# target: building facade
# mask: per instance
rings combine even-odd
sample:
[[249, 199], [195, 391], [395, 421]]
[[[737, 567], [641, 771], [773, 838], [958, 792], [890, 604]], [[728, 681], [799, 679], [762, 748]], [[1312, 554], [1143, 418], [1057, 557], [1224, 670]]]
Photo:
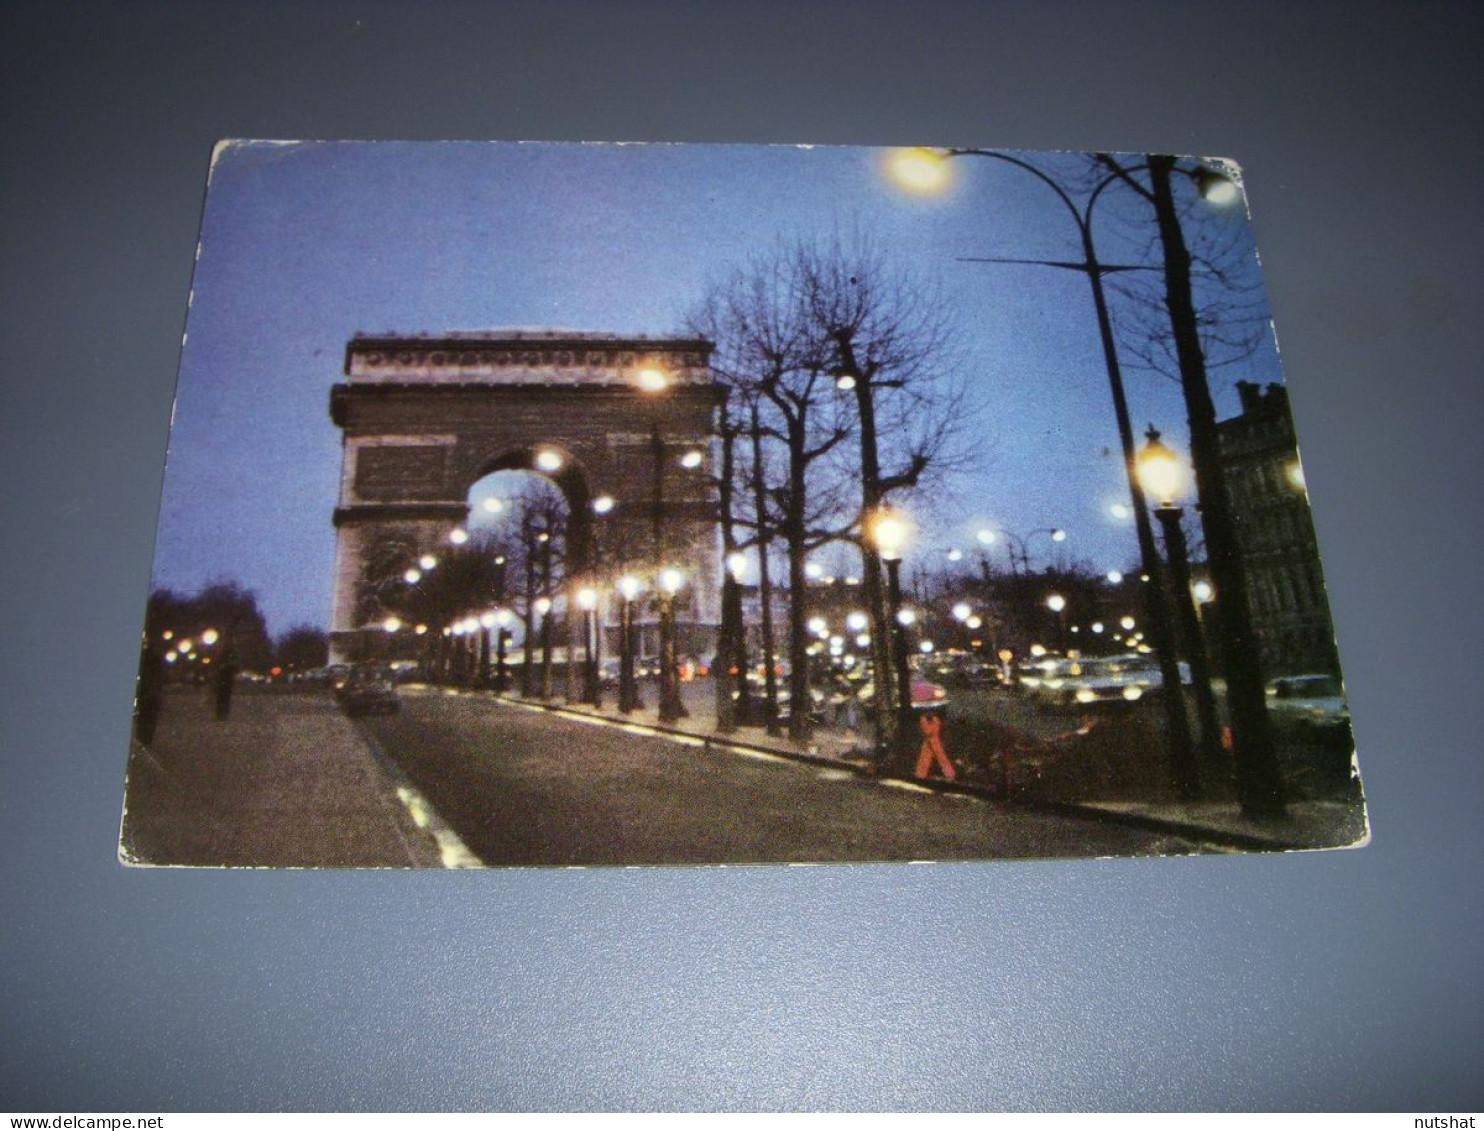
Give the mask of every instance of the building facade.
[[1338, 659], [1309, 503], [1304, 484], [1286, 390], [1283, 386], [1237, 382], [1242, 410], [1239, 416], [1217, 423], [1228, 496], [1243, 560], [1254, 627], [1258, 636], [1263, 670], [1267, 676], [1307, 673], [1338, 673]]

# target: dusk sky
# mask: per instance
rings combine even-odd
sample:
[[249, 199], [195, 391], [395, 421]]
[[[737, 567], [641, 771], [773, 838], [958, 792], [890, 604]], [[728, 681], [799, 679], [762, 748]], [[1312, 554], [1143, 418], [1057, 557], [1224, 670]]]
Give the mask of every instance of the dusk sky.
[[[962, 340], [965, 375], [973, 388], [973, 433], [983, 437], [983, 467], [960, 478], [951, 494], [915, 504], [920, 553], [974, 547], [973, 532], [986, 524], [1020, 532], [1057, 525], [1070, 534], [1061, 551], [1102, 571], [1126, 567], [1136, 554], [1132, 523], [1111, 518], [1108, 505], [1128, 498], [1088, 282], [1079, 274], [1040, 267], [957, 262], [956, 256], [1080, 259], [1075, 226], [1047, 188], [1022, 171], [992, 160], [958, 160], [950, 190], [936, 197], [906, 195], [883, 175], [885, 150], [839, 148], [382, 142], [239, 145], [219, 151], [207, 195], [167, 463], [153, 583], [187, 593], [224, 576], [254, 590], [274, 634], [301, 622], [328, 628], [341, 441], [327, 410], [347, 341], [357, 332], [412, 334], [490, 328], [563, 328], [656, 336], [677, 332], [709, 283], [778, 241], [860, 230], [904, 270], [940, 286]], [[1137, 432], [1153, 421], [1177, 448], [1188, 450], [1183, 404], [1176, 384], [1127, 360], [1125, 377]], [[1145, 203], [1116, 188], [1099, 204], [1099, 252], [1106, 262], [1138, 261], [1152, 226]], [[1271, 333], [1253, 357], [1212, 373], [1219, 418], [1236, 414], [1235, 380], [1280, 381]], [[1033, 159], [1052, 171], [1079, 172], [1079, 159], [1042, 155]], [[1211, 224], [1245, 226], [1240, 204], [1208, 215]]]

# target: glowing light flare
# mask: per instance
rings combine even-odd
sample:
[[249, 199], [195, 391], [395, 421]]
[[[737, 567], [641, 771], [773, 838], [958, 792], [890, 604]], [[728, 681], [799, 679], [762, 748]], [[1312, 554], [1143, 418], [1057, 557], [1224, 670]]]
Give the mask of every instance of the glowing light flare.
[[887, 174], [898, 186], [909, 192], [920, 195], [932, 195], [941, 193], [947, 189], [951, 182], [948, 155], [926, 147], [910, 147], [892, 150], [887, 156]]
[[1146, 493], [1164, 505], [1172, 504], [1182, 485], [1183, 473], [1179, 458], [1173, 450], [1162, 442], [1159, 432], [1151, 426], [1146, 433], [1147, 442], [1137, 456], [1138, 477]]
[[1125, 616], [1120, 619], [1119, 624], [1126, 631], [1134, 630], [1136, 623], [1135, 618], [1131, 616]]
[[1209, 203], [1219, 206], [1229, 205], [1237, 201], [1241, 195], [1239, 187], [1233, 179], [1216, 169], [1203, 166], [1193, 175], [1200, 195]]
[[403, 580], [409, 584], [414, 584], [418, 582], [422, 579], [422, 575], [421, 571], [415, 568], [410, 568], [403, 573]]
[[592, 506], [594, 513], [601, 515], [605, 515], [612, 511], [615, 505], [615, 500], [610, 495], [600, 495], [593, 501]]
[[700, 467], [704, 459], [703, 454], [700, 450], [692, 449], [685, 452], [681, 457], [680, 462], [682, 467], [689, 470], [692, 470]]
[[483, 500], [482, 504], [482, 509], [488, 513], [495, 514], [501, 513], [504, 509], [504, 501], [498, 498], [491, 497]]
[[910, 536], [911, 530], [909, 523], [897, 513], [886, 510], [879, 510], [869, 523], [869, 532], [871, 540], [884, 559], [893, 560], [900, 558]]
[[452, 544], [457, 546], [466, 544], [469, 539], [469, 535], [467, 531], [461, 527], [457, 527], [448, 534], [448, 541]]
[[534, 462], [537, 469], [544, 472], [553, 473], [560, 470], [563, 465], [562, 455], [551, 449], [543, 449], [536, 454]]
[[419, 565], [424, 571], [433, 570], [438, 564], [438, 559], [433, 554], [425, 554], [419, 558]]
[[1047, 598], [1045, 603], [1048, 609], [1054, 612], [1061, 613], [1066, 607], [1066, 598], [1059, 594], [1052, 594]]
[[658, 582], [661, 589], [672, 597], [684, 586], [686, 578], [683, 572], [674, 568], [668, 568], [661, 571], [658, 577]]
[[591, 611], [596, 608], [599, 595], [596, 589], [590, 586], [584, 586], [577, 591], [576, 597], [579, 607], [585, 611]]
[[218, 632], [214, 629], [208, 628], [201, 635], [201, 642], [205, 645], [210, 646], [216, 644], [219, 638]]
[[960, 622], [967, 622], [972, 614], [972, 609], [967, 603], [958, 603], [952, 607], [952, 615], [954, 619]]
[[633, 601], [642, 590], [643, 586], [639, 579], [629, 575], [625, 575], [618, 580], [616, 587], [621, 596], [627, 601]]

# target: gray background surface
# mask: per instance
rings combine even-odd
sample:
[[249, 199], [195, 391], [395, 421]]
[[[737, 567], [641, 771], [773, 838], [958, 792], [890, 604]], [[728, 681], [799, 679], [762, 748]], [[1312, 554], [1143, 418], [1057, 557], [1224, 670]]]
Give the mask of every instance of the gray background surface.
[[[0, 9], [0, 463], [5, 539], [0, 815], [0, 1109], [148, 1110], [290, 1108], [1477, 1108], [1481, 1106], [1480, 588], [1480, 8], [1469, 4], [649, 3], [79, 5], [5, 3]], [[124, 871], [114, 852], [132, 684], [177, 359], [209, 149], [218, 137], [635, 139], [957, 144], [1229, 154], [1244, 163], [1316, 512], [1373, 816], [1375, 843], [1359, 851], [1280, 857], [980, 865], [450, 874]]]

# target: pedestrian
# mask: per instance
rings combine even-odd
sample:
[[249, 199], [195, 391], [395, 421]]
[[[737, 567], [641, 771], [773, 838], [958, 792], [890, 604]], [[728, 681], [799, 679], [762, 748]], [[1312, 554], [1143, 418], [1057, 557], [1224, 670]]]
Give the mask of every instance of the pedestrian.
[[914, 776], [920, 779], [926, 779], [935, 765], [947, 781], [954, 781], [958, 775], [947, 755], [941, 738], [943, 722], [941, 714], [925, 710], [921, 716], [919, 722], [923, 740]]
[[146, 746], [152, 744], [162, 704], [165, 675], [165, 666], [162, 656], [146, 637], [142, 648], [140, 665], [136, 685], [135, 720], [135, 731], [138, 742]]
[[229, 654], [222, 658], [222, 662], [214, 674], [215, 712], [218, 721], [225, 720], [229, 717], [234, 680], [237, 670], [234, 658]]

